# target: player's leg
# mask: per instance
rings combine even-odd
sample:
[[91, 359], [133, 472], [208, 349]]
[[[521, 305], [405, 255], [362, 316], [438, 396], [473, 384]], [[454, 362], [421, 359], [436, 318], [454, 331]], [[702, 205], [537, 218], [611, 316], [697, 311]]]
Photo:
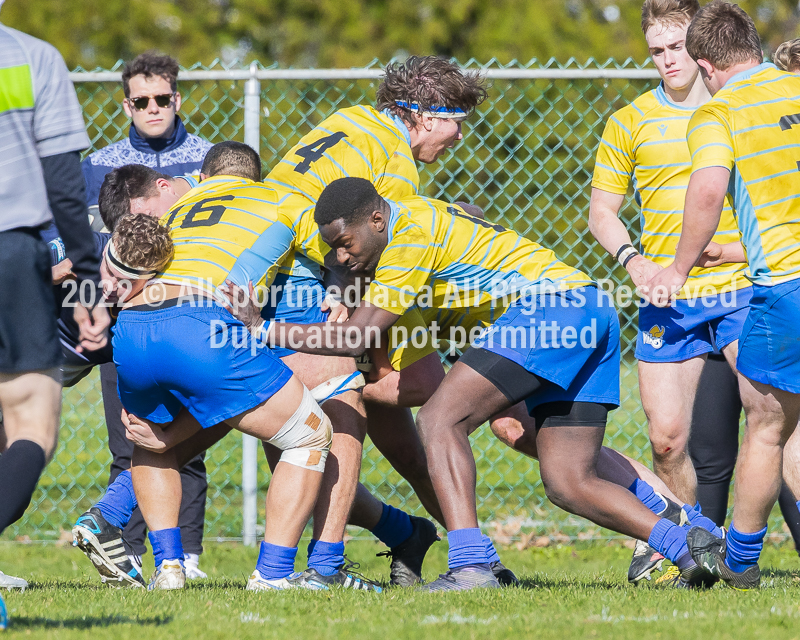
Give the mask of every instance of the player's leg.
[[648, 362], [640, 360], [638, 364], [639, 386], [643, 409], [648, 420], [649, 435], [652, 449], [654, 471], [684, 503], [695, 504], [696, 476], [688, 451], [688, 444], [692, 413], [697, 387], [705, 361], [705, 356], [696, 356], [680, 362]]
[[719, 526], [723, 525], [726, 517], [730, 486], [738, 453], [741, 407], [738, 378], [723, 355], [709, 355], [701, 376], [693, 410], [689, 451], [697, 477], [697, 500], [705, 514]]
[[[359, 589], [372, 587], [372, 583], [348, 572], [346, 567], [344, 535], [357, 489], [366, 427], [366, 419], [363, 402], [359, 392], [349, 391], [324, 402], [323, 409], [330, 419], [333, 427], [333, 438], [324, 473], [319, 497], [314, 509], [314, 523], [312, 537], [308, 547], [308, 569], [302, 573], [302, 580], [309, 586], [358, 585]], [[337, 358], [294, 353], [281, 358], [308, 388], [313, 388], [330, 379], [343, 375], [349, 375], [356, 372], [353, 358]]]
[[783, 517], [792, 535], [796, 550], [800, 553], [800, 502], [798, 498], [800, 494], [800, 430], [796, 429], [784, 448], [783, 469], [783, 484], [779, 497], [779, 503]]
[[[108, 492], [93, 507], [98, 509], [108, 524], [123, 529], [123, 537], [132, 566], [141, 571], [141, 556], [146, 551], [144, 540], [146, 531], [144, 521], [133, 497], [130, 478], [130, 467], [133, 445], [127, 438], [120, 418], [122, 407], [117, 390], [117, 376], [113, 362], [100, 366], [100, 375], [105, 415], [109, 438], [109, 447], [113, 456]], [[198, 565], [202, 548], [207, 482], [203, 457], [199, 455], [180, 470], [183, 489], [180, 524], [183, 544], [187, 554], [192, 554], [187, 571], [187, 578], [205, 577]], [[90, 515], [90, 509], [78, 519], [77, 527], [81, 522], [101, 522]]]
[[[796, 320], [800, 302], [796, 283], [791, 281], [770, 287], [754, 287], [748, 315], [741, 332], [736, 363], [739, 373], [740, 393], [746, 416], [746, 424], [735, 472], [734, 505], [733, 519], [724, 541], [694, 528], [689, 536], [693, 557], [711, 568], [712, 572], [734, 587], [744, 589], [757, 587], [760, 582], [759, 559], [769, 515], [781, 489], [783, 477], [784, 447], [796, 428], [800, 411], [800, 366], [799, 340]], [[722, 350], [730, 362], [736, 354], [737, 344]]]
[[[61, 376], [58, 367], [61, 351], [56, 325], [56, 308], [52, 288], [49, 251], [36, 229], [13, 229], [0, 232], [0, 382], [0, 421], [6, 445], [0, 460], [0, 532], [22, 516], [30, 501], [40, 476], [56, 445], [61, 409]], [[25, 581], [0, 574], [0, 581], [7, 587], [26, 587]]]

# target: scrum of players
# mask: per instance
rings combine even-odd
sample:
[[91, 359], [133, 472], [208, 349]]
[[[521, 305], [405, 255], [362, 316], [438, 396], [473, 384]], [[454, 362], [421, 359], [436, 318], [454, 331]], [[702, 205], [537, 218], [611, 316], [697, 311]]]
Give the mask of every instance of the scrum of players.
[[[137, 505], [147, 524], [156, 564], [149, 589], [181, 589], [187, 580], [180, 531], [180, 467], [235, 430], [261, 439], [273, 475], [266, 496], [266, 531], [247, 590], [348, 588], [381, 592], [381, 585], [355, 572], [343, 554], [346, 525], [368, 529], [389, 549], [391, 585], [441, 591], [514, 586], [517, 579], [479, 527], [476, 504], [476, 467], [467, 436], [487, 421], [499, 440], [538, 460], [547, 497], [558, 507], [638, 541], [627, 577], [636, 583], [671, 563], [657, 582], [676, 588], [707, 588], [720, 580], [741, 590], [759, 587], [759, 559], [769, 514], [784, 480], [798, 497], [793, 434], [800, 412], [796, 314], [800, 299], [800, 259], [792, 201], [800, 196], [800, 179], [792, 150], [800, 145], [800, 47], [790, 42], [767, 64], [753, 22], [739, 6], [716, 0], [703, 7], [693, 0], [645, 0], [641, 26], [663, 83], [609, 118], [597, 155], [589, 217], [592, 235], [626, 269], [644, 299], [636, 348], [643, 405], [649, 421], [655, 472], [602, 444], [608, 413], [619, 406], [620, 328], [613, 300], [588, 275], [560, 261], [555, 252], [496, 224], [477, 207], [420, 196], [417, 163], [433, 164], [461, 139], [465, 120], [488, 97], [482, 78], [438, 57], [418, 57], [387, 67], [374, 104], [343, 108], [312, 129], [262, 178], [259, 155], [239, 142], [218, 143], [206, 154], [199, 184], [193, 187], [142, 165], [125, 165], [107, 174], [98, 204], [106, 228], [101, 267], [107, 299], [114, 309], [113, 352], [128, 438], [136, 444], [131, 466], [75, 524], [74, 540], [106, 581], [140, 587], [146, 582], [123, 548], [122, 532]], [[705, 357], [721, 351], [737, 377], [748, 422], [737, 466], [733, 522], [726, 532], [696, 505], [696, 476], [687, 452], [691, 414]], [[448, 572], [426, 584], [421, 580], [424, 554], [438, 540], [436, 524], [383, 503], [358, 482], [365, 434], [417, 493], [429, 514], [448, 532]], [[470, 348], [445, 372], [432, 339], [417, 347], [410, 333], [456, 335], [472, 335]], [[633, 178], [644, 222], [640, 252], [618, 214]], [[314, 518], [305, 570], [294, 572], [299, 538]]]

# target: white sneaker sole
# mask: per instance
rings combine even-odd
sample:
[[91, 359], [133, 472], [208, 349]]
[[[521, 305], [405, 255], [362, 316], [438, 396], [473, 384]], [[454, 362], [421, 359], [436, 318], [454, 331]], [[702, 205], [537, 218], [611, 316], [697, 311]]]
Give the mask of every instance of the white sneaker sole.
[[118, 569], [102, 547], [95, 535], [85, 527], [76, 526], [72, 528], [73, 540], [73, 545], [80, 549], [92, 563], [101, 576], [102, 582], [111, 586], [131, 586], [144, 589], [143, 585], [125, 573]]

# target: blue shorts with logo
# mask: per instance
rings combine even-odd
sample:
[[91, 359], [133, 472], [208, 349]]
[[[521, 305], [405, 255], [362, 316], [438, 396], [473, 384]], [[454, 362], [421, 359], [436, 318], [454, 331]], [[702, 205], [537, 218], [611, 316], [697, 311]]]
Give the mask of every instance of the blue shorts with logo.
[[[326, 294], [324, 285], [317, 279], [312, 277], [292, 276], [285, 274], [278, 274], [272, 284], [269, 298], [261, 313], [262, 317], [267, 320], [276, 320], [299, 324], [308, 324], [326, 322], [329, 312], [320, 310]], [[297, 351], [281, 347], [275, 347], [271, 350], [277, 357], [282, 358], [295, 353]]]
[[205, 429], [262, 404], [284, 386], [293, 374], [266, 346], [258, 346], [244, 326], [225, 309], [203, 298], [193, 302], [153, 309], [129, 309], [121, 312], [113, 330], [113, 357], [118, 376], [118, 389], [123, 406], [129, 412], [157, 423], [171, 422], [185, 406]]
[[664, 308], [645, 303], [639, 310], [639, 326], [635, 354], [637, 359], [647, 362], [680, 362], [702, 354], [718, 351], [739, 338], [747, 314], [753, 287], [746, 287], [738, 290], [716, 295], [674, 301], [671, 307]]
[[800, 278], [769, 287], [754, 285], [749, 311], [741, 333], [738, 352], [737, 369], [749, 379], [793, 393], [800, 393]]
[[595, 287], [585, 287], [571, 290], [520, 297], [473, 343], [473, 347], [482, 348], [509, 359], [539, 377], [554, 383], [526, 400], [529, 411], [541, 404], [560, 401], [593, 402], [618, 406], [620, 401], [620, 333], [618, 317], [612, 300], [608, 294]]

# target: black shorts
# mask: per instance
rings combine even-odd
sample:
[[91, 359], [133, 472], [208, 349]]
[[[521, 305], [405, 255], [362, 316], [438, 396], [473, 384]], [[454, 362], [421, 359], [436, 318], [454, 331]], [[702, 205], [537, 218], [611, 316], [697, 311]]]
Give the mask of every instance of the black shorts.
[[[554, 383], [535, 375], [516, 363], [500, 355], [485, 349], [472, 347], [461, 356], [459, 361], [474, 370], [494, 385], [507, 399], [513, 406]], [[606, 427], [608, 412], [616, 406], [592, 402], [566, 401], [545, 402], [536, 406], [531, 414], [535, 421], [536, 428], [563, 426], [574, 427]]]
[[50, 253], [46, 244], [40, 237], [38, 229], [30, 228], [20, 228], [0, 232], [0, 373], [21, 373], [50, 369], [58, 366], [62, 358], [56, 323], [57, 311], [52, 285]]

